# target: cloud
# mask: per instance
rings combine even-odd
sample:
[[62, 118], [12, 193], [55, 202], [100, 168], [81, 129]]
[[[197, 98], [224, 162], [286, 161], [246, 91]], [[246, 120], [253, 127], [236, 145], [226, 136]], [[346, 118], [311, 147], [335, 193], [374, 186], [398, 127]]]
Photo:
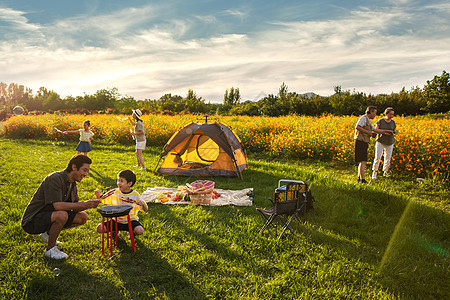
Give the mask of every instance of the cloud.
[[223, 13], [226, 14], [233, 16], [237, 16], [238, 17], [243, 18], [247, 16], [247, 13], [240, 10], [224, 10]]
[[[17, 36], [22, 35], [26, 36], [30, 38], [34, 35], [41, 36], [39, 31], [42, 27], [37, 24], [28, 23], [28, 19], [24, 16], [26, 13], [21, 11], [15, 10], [8, 8], [4, 8], [0, 7], [0, 24], [3, 23], [6, 25], [0, 26], [0, 36], [7, 40], [17, 39]], [[1, 45], [1, 39], [0, 42]]]
[[[185, 95], [190, 87], [208, 101], [222, 101], [224, 91], [232, 86], [239, 87], [243, 99], [253, 99], [262, 92], [276, 94], [282, 82], [286, 82], [290, 89], [301, 93], [310, 91], [326, 95], [332, 94], [334, 85], [341, 85], [343, 89], [353, 89], [374, 93], [398, 91], [404, 86], [408, 87], [421, 84], [448, 67], [450, 37], [441, 33], [449, 31], [447, 4], [425, 7], [389, 7], [373, 9], [361, 7], [348, 11], [339, 17], [323, 20], [281, 22], [277, 21], [230, 33], [225, 30], [228, 21], [221, 18], [224, 14], [245, 17], [243, 10], [219, 11], [216, 15], [210, 14], [160, 19], [160, 13], [168, 7], [148, 6], [140, 8], [127, 8], [107, 14], [81, 16], [58, 20], [49, 25], [29, 24], [24, 12], [0, 8], [0, 20], [7, 20], [10, 28], [33, 34], [20, 34], [14, 39], [0, 39], [0, 69], [5, 70], [0, 80], [20, 83], [35, 89], [43, 85], [64, 95], [90, 93], [99, 89], [117, 87], [120, 92], [140, 99], [157, 98], [166, 93]], [[205, 27], [209, 32], [203, 36], [189, 34]], [[426, 18], [429, 13], [444, 7], [435, 18]]]
[[214, 15], [205, 15], [201, 16], [199, 15], [194, 16], [199, 20], [204, 23], [214, 24], [219, 21], [217, 19]]
[[24, 18], [25, 12], [20, 11], [7, 8], [1, 8], [0, 6], [0, 20], [3, 20], [2, 21], [10, 24], [10, 29], [14, 30], [18, 30], [33, 31], [38, 30], [40, 27], [34, 24], [32, 24], [28, 23], [28, 20], [25, 16]]

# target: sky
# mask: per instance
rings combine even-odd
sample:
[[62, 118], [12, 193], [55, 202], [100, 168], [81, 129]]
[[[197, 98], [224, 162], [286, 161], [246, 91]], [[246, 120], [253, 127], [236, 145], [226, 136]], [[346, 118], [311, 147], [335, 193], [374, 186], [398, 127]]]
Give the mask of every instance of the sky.
[[334, 1], [330, 0], [227, 1], [189, 0], [156, 1], [82, 0], [0, 0], [0, 82], [25, 85], [36, 92], [41, 86], [54, 91], [63, 97], [92, 94], [101, 89], [117, 88], [120, 94], [138, 99], [158, 99], [165, 94], [186, 96], [190, 88], [207, 102], [221, 103], [226, 89], [239, 88], [242, 100], [256, 101], [269, 94], [277, 94], [283, 81], [288, 87], [288, 91], [300, 93], [312, 92], [325, 96], [334, 94], [334, 87], [340, 85], [342, 89], [374, 94], [398, 92], [404, 87], [408, 90], [417, 86], [421, 88], [435, 76], [450, 71], [450, 2], [429, 0]]

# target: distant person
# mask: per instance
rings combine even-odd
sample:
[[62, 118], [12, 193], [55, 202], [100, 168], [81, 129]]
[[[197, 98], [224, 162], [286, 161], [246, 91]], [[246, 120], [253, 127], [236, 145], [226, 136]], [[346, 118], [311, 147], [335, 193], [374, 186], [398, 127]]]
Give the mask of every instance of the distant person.
[[85, 224], [88, 218], [84, 210], [97, 207], [100, 202], [99, 200], [90, 200], [83, 202], [79, 202], [79, 199], [76, 182], [80, 182], [88, 174], [92, 160], [84, 155], [76, 154], [69, 162], [65, 170], [52, 173], [45, 178], [40, 185], [26, 208], [22, 218], [21, 225], [24, 230], [30, 234], [40, 234], [40, 238], [48, 244], [44, 252], [44, 256], [53, 259], [63, 259], [69, 256], [60, 250], [57, 245], [61, 243], [57, 239], [61, 231], [65, 229]]
[[137, 109], [135, 110], [131, 110], [133, 111], [132, 116], [134, 120], [129, 117], [128, 118], [130, 122], [134, 127], [134, 131], [131, 132], [132, 136], [133, 135], [136, 142], [136, 150], [137, 166], [134, 167], [139, 167], [143, 170], [147, 170], [146, 169], [142, 153], [146, 146], [146, 141], [145, 130], [143, 122], [140, 118], [141, 118], [142, 114], [141, 110]]
[[[387, 134], [378, 134], [377, 136], [375, 148], [375, 156], [374, 160], [373, 167], [372, 179], [376, 179], [379, 166], [381, 158], [384, 151], [383, 176], [390, 177], [389, 170], [390, 164], [394, 145], [395, 139], [393, 134], [385, 135]], [[395, 133], [396, 131], [396, 124], [394, 120], [391, 119], [394, 117], [394, 110], [391, 106], [385, 109], [384, 115], [385, 117], [378, 120], [376, 124], [377, 129], [389, 130]]]
[[[122, 170], [117, 176], [117, 184], [118, 188], [110, 191], [106, 193], [105, 198], [101, 200], [103, 204], [114, 205], [129, 205], [133, 207], [129, 213], [132, 227], [134, 235], [142, 235], [144, 232], [144, 227], [139, 223], [138, 212], [140, 211], [147, 212], [148, 208], [147, 203], [140, 198], [140, 194], [132, 188], [136, 181], [136, 176], [134, 172], [130, 170]], [[117, 227], [119, 231], [128, 231], [128, 216], [117, 217]], [[106, 232], [106, 223], [100, 223], [97, 227], [97, 232], [101, 233]], [[101, 196], [100, 190], [96, 189], [95, 191], [95, 195], [99, 200]], [[115, 220], [112, 228], [116, 228]]]
[[377, 110], [375, 106], [369, 106], [366, 110], [366, 114], [360, 117], [355, 127], [354, 141], [355, 153], [355, 159], [356, 163], [359, 163], [358, 170], [358, 183], [368, 183], [365, 179], [365, 171], [367, 163], [368, 152], [368, 146], [373, 132], [388, 135], [394, 133], [390, 130], [378, 129], [374, 127], [371, 121], [376, 116]]
[[71, 131], [67, 131], [63, 132], [64, 134], [71, 133], [79, 133], [80, 135], [79, 141], [80, 141], [76, 148], [78, 154], [83, 153], [86, 157], [88, 152], [92, 151], [91, 145], [90, 145], [94, 135], [92, 131], [90, 129], [90, 125], [91, 125], [89, 120], [85, 120], [83, 124], [83, 129], [80, 129]]

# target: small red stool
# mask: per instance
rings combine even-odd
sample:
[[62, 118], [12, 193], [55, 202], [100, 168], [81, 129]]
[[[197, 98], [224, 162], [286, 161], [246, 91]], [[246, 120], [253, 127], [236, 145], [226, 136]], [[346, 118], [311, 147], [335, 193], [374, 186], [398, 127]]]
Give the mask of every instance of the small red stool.
[[[107, 245], [107, 248], [110, 248], [110, 253], [109, 257], [113, 256], [112, 255], [113, 243], [113, 233], [112, 235], [113, 227], [113, 219], [115, 219], [115, 225], [116, 223], [115, 230], [115, 245], [117, 246], [118, 241], [117, 232], [118, 232], [117, 227], [117, 217], [119, 217], [127, 215], [128, 221], [128, 227], [133, 251], [136, 251], [135, 241], [129, 213], [133, 206], [127, 205], [112, 205], [110, 206], [105, 206], [96, 210], [102, 215], [102, 225], [104, 226], [106, 218]], [[105, 230], [102, 230], [102, 254], [105, 258], [104, 248], [104, 244]]]

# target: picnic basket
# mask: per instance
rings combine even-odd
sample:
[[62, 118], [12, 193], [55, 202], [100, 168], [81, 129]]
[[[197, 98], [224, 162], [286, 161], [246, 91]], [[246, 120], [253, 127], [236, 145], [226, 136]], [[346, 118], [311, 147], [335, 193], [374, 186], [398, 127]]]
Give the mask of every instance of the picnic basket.
[[213, 191], [214, 190], [212, 187], [211, 189], [205, 190], [204, 191], [191, 193], [189, 194], [191, 203], [194, 204], [210, 204], [212, 199]]
[[192, 204], [202, 204], [206, 205], [210, 205], [213, 197], [214, 187], [215, 183], [213, 181], [203, 180], [198, 180], [188, 184], [187, 182], [185, 186], [179, 186], [177, 190], [189, 195], [190, 200]]

